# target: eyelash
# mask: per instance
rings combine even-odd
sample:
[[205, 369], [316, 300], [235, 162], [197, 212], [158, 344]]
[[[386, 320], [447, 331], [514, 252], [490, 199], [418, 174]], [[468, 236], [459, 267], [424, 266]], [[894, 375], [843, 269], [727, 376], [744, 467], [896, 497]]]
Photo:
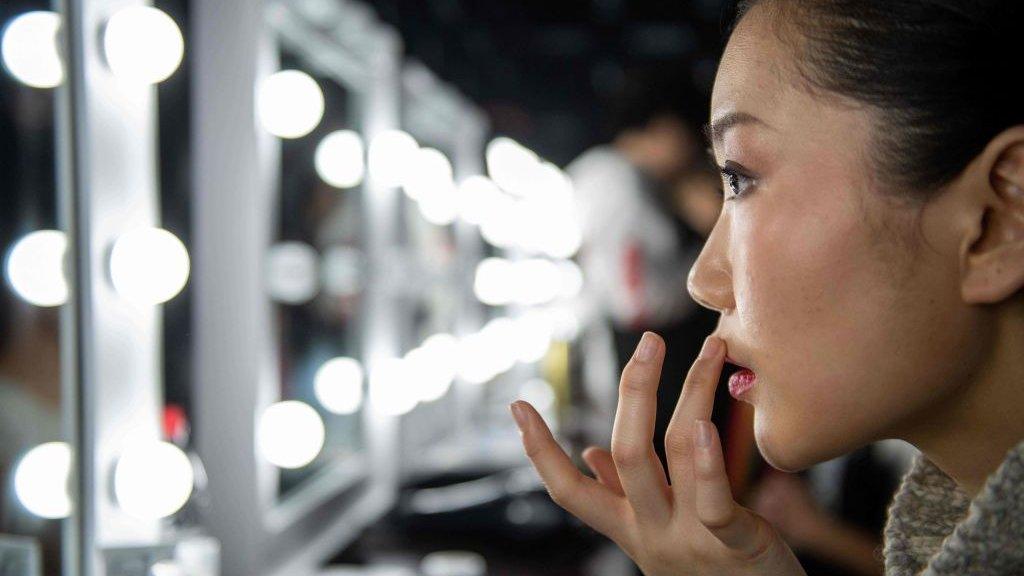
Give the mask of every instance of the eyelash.
[[[754, 179], [734, 169], [727, 165], [727, 166], [720, 168], [721, 174], [726, 181], [725, 185], [728, 185], [730, 189], [733, 193], [727, 196], [726, 201], [736, 199], [745, 196], [750, 187], [754, 184]], [[733, 188], [734, 180], [739, 187], [739, 181], [744, 181], [748, 182], [747, 186], [740, 192], [736, 192]], [[724, 185], [723, 187], [724, 194]]]

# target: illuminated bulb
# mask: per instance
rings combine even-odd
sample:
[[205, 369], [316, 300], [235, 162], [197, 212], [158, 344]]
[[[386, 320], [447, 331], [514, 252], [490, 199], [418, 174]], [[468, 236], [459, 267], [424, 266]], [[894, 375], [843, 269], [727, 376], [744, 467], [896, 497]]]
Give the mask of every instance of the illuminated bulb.
[[270, 133], [281, 138], [298, 138], [306, 135], [313, 131], [322, 119], [325, 105], [323, 93], [315, 80], [306, 73], [295, 70], [284, 70], [271, 75], [261, 83], [257, 97], [257, 114], [262, 126]]
[[550, 256], [554, 258], [570, 258], [579, 252], [580, 248], [583, 244], [583, 235], [578, 224], [571, 220], [567, 220], [562, 223], [561, 227], [554, 229], [549, 236], [549, 240], [545, 252]]
[[340, 245], [335, 245], [326, 250], [322, 259], [322, 271], [321, 276], [324, 292], [334, 296], [353, 296], [359, 293], [363, 286], [364, 257], [362, 252], [356, 248]]
[[458, 216], [457, 190], [454, 184], [449, 183], [445, 185], [440, 185], [429, 193], [419, 199], [418, 206], [421, 214], [426, 221], [438, 226], [445, 226], [454, 223]]
[[412, 387], [412, 380], [415, 376], [411, 372], [409, 363], [402, 359], [393, 358], [383, 361], [376, 369], [371, 380], [370, 393], [371, 402], [375, 409], [382, 414], [389, 416], [400, 416], [413, 410], [419, 402], [417, 391]]
[[584, 278], [583, 273], [578, 264], [571, 260], [559, 260], [556, 264], [559, 271], [560, 281], [560, 285], [558, 293], [558, 297], [567, 299], [576, 298], [581, 294], [584, 284]]
[[173, 298], [181, 291], [189, 278], [190, 262], [187, 250], [178, 238], [168, 231], [157, 228], [145, 228], [124, 234], [114, 244], [110, 257], [110, 277], [117, 291], [127, 300], [140, 304], [160, 304]]
[[121, 508], [130, 515], [144, 519], [158, 519], [172, 515], [185, 505], [191, 495], [194, 483], [194, 473], [191, 462], [186, 454], [176, 446], [167, 442], [154, 441], [136, 443], [124, 451], [118, 459], [114, 473], [114, 493]]
[[447, 157], [441, 151], [431, 148], [424, 148], [417, 151], [414, 157], [404, 184], [404, 191], [412, 200], [419, 200], [437, 192], [442, 188], [454, 187], [453, 168]]
[[511, 139], [504, 137], [499, 137], [488, 144], [486, 151], [486, 162], [489, 176], [500, 187], [507, 192], [519, 196], [524, 196], [529, 194], [535, 186], [535, 178], [539, 160], [536, 154]]
[[486, 356], [489, 363], [488, 369], [494, 376], [503, 373], [511, 369], [515, 364], [517, 357], [515, 347], [518, 335], [516, 324], [509, 318], [500, 317], [490, 321], [481, 329], [480, 333], [485, 342]]
[[513, 200], [504, 194], [493, 200], [494, 208], [488, 212], [480, 226], [480, 231], [483, 238], [491, 245], [498, 248], [509, 248], [515, 245], [522, 230], [520, 226], [521, 222], [522, 208], [521, 203]]
[[314, 379], [314, 392], [318, 400], [325, 409], [336, 414], [352, 414], [358, 411], [363, 401], [363, 385], [364, 373], [361, 365], [358, 361], [351, 358], [340, 357], [329, 360], [318, 369]]
[[519, 393], [520, 397], [531, 404], [540, 412], [546, 412], [555, 407], [556, 395], [554, 390], [550, 383], [540, 378], [527, 381], [521, 387]]
[[260, 418], [257, 431], [257, 443], [264, 458], [272, 464], [281, 468], [293, 469], [302, 467], [313, 461], [323, 448], [325, 437], [325, 427], [319, 414], [307, 404], [297, 401], [282, 401], [269, 406]]
[[554, 329], [551, 319], [546, 315], [540, 312], [531, 312], [515, 320], [515, 342], [513, 348], [515, 352], [517, 361], [528, 364], [540, 361], [547, 354], [552, 342]]
[[552, 334], [553, 338], [562, 341], [572, 341], [579, 335], [580, 329], [580, 320], [578, 314], [571, 308], [567, 306], [558, 306], [547, 311], [547, 315], [552, 326], [553, 330]]
[[514, 272], [514, 266], [510, 261], [500, 258], [492, 257], [482, 260], [477, 266], [474, 278], [474, 292], [480, 302], [494, 306], [504, 305], [513, 301], [515, 284]]
[[473, 333], [459, 339], [459, 357], [458, 376], [465, 381], [472, 384], [482, 384], [493, 378], [496, 374], [493, 370], [493, 366], [489, 354], [487, 338], [480, 333]]
[[534, 174], [536, 181], [536, 187], [533, 191], [539, 199], [550, 204], [559, 205], [565, 205], [571, 202], [574, 194], [573, 187], [571, 180], [562, 170], [552, 163], [544, 161], [536, 166]]
[[419, 146], [415, 139], [406, 132], [398, 130], [390, 130], [381, 133], [373, 139], [369, 148], [368, 163], [371, 176], [374, 180], [386, 186], [396, 187], [403, 185], [419, 150]]
[[459, 217], [470, 224], [479, 225], [487, 219], [488, 215], [495, 212], [501, 195], [500, 189], [487, 176], [470, 176], [461, 182], [457, 191], [457, 208]]
[[17, 498], [28, 511], [39, 517], [47, 519], [59, 519], [68, 517], [72, 510], [72, 503], [68, 488], [72, 462], [71, 450], [68, 444], [61, 442], [51, 442], [36, 446], [24, 455], [19, 461], [14, 472], [14, 487]]
[[267, 289], [270, 296], [275, 300], [289, 304], [299, 304], [307, 302], [313, 298], [319, 290], [318, 271], [318, 255], [314, 248], [302, 242], [291, 241], [276, 244], [269, 249], [267, 255]]
[[330, 133], [321, 141], [316, 150], [314, 160], [315, 167], [320, 177], [327, 183], [338, 188], [349, 188], [357, 186], [363, 181], [365, 170], [363, 141], [359, 134], [350, 130], [342, 130]]
[[110, 19], [105, 27], [103, 41], [106, 60], [113, 73], [120, 78], [139, 84], [155, 84], [164, 80], [176, 71], [183, 59], [184, 43], [180, 29], [170, 16], [158, 9], [147, 6], [132, 6], [116, 12]]
[[420, 392], [419, 399], [424, 402], [430, 402], [441, 398], [448, 392], [457, 373], [459, 346], [458, 339], [448, 334], [436, 334], [425, 340], [419, 348], [410, 353], [413, 373], [419, 375], [418, 385]]
[[535, 305], [545, 303], [555, 299], [558, 295], [561, 287], [561, 274], [559, 269], [552, 261], [541, 259], [530, 259], [515, 263], [512, 275], [514, 300], [518, 303], [529, 305]]
[[7, 26], [0, 42], [0, 52], [5, 67], [17, 80], [29, 86], [39, 88], [52, 88], [62, 84], [64, 77], [64, 69], [58, 48], [58, 35], [61, 25], [61, 18], [57, 13], [49, 11], [32, 11], [14, 18]]
[[67, 301], [69, 289], [64, 273], [64, 259], [67, 247], [66, 236], [64, 232], [52, 230], [43, 230], [28, 234], [15, 244], [8, 255], [5, 268], [7, 281], [18, 295], [26, 301], [37, 306], [49, 307], [62, 305]]

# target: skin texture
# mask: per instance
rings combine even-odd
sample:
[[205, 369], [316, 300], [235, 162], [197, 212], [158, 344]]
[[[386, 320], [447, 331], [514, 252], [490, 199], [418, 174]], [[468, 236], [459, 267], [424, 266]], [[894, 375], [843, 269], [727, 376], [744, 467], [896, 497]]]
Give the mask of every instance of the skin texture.
[[[622, 375], [611, 451], [593, 446], [582, 454], [596, 478], [579, 473], [535, 410], [523, 401], [511, 406], [525, 449], [556, 502], [620, 545], [648, 576], [733, 574], [792, 575], [804, 573], [777, 530], [763, 517], [735, 503], [729, 491], [718, 435], [708, 420], [725, 355], [757, 373], [756, 383], [745, 398], [755, 406], [755, 438], [765, 459], [782, 470], [797, 471], [884, 438], [909, 440], [972, 495], [1024, 435], [1024, 303], [1024, 126], [1014, 126], [997, 135], [951, 184], [924, 203], [903, 200], [876, 177], [869, 159], [874, 131], [901, 127], [879, 127], [871, 109], [804, 91], [789, 52], [760, 4], [739, 23], [723, 55], [712, 98], [711, 123], [717, 164], [745, 173], [751, 180], [725, 178], [726, 203], [687, 282], [692, 297], [721, 314], [720, 322], [688, 374], [666, 436], [667, 469], [663, 469], [652, 446], [657, 385], [666, 348], [660, 338], [648, 332]], [[744, 194], [732, 199], [735, 184]]]
[[[901, 200], [874, 177], [869, 154], [878, 125], [872, 109], [808, 93], [791, 65], [792, 54], [760, 6], [740, 22], [723, 56], [712, 97], [712, 128], [729, 113], [740, 112], [759, 118], [716, 133], [713, 145], [717, 164], [737, 163], [751, 179], [735, 187], [744, 193], [736, 199], [730, 181], [725, 181], [726, 206], [690, 276], [689, 291], [699, 302], [722, 313], [716, 333], [727, 341], [729, 356], [757, 373], [757, 383], [747, 398], [755, 407], [755, 436], [763, 456], [780, 470], [797, 471], [884, 438], [901, 438], [914, 443], [972, 493], [1024, 434], [1019, 417], [1007, 424], [1005, 406], [1024, 406], [1019, 335], [1021, 271], [1022, 220], [1020, 200], [995, 176], [997, 161], [1021, 157], [1020, 126], [1000, 135], [959, 178], [927, 203]], [[974, 461], [979, 442], [986, 456]], [[1019, 161], [1011, 178], [1021, 178]]]

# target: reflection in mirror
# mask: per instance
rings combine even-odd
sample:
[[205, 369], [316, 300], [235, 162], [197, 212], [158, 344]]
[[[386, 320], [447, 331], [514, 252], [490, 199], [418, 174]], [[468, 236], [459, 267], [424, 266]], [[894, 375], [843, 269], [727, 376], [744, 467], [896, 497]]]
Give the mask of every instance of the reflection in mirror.
[[280, 165], [275, 240], [266, 257], [267, 293], [275, 302], [281, 402], [272, 406], [258, 421], [258, 444], [263, 457], [280, 469], [278, 491], [281, 499], [296, 493], [305, 482], [360, 454], [363, 449], [362, 422], [364, 383], [357, 311], [361, 308], [363, 253], [360, 213], [366, 154], [359, 115], [358, 94], [338, 79], [320, 72], [314, 63], [283, 46], [280, 55], [280, 71], [268, 77], [259, 88], [257, 109], [262, 128], [280, 138]]
[[0, 248], [3, 252], [4, 283], [0, 291], [0, 482], [0, 572], [16, 574], [61, 574], [61, 520], [73, 512], [67, 486], [71, 467], [71, 451], [64, 439], [61, 422], [60, 309], [68, 300], [68, 286], [64, 273], [64, 255], [68, 248], [66, 235], [58, 229], [57, 214], [56, 123], [55, 119], [56, 89], [64, 83], [64, 67], [56, 46], [61, 17], [50, 10], [50, 1], [13, 1], [0, 4], [0, 39], [4, 69], [0, 74], [0, 183]]

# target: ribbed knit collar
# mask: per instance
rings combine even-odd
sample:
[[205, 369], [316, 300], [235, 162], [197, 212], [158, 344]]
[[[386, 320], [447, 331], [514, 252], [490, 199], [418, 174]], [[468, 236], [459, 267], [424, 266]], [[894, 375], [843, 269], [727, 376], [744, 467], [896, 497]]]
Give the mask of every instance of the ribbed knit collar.
[[921, 454], [917, 455], [889, 509], [884, 548], [886, 576], [1024, 576], [1024, 440], [1008, 452], [1001, 465], [986, 481], [985, 485], [973, 501], [952, 479]]

